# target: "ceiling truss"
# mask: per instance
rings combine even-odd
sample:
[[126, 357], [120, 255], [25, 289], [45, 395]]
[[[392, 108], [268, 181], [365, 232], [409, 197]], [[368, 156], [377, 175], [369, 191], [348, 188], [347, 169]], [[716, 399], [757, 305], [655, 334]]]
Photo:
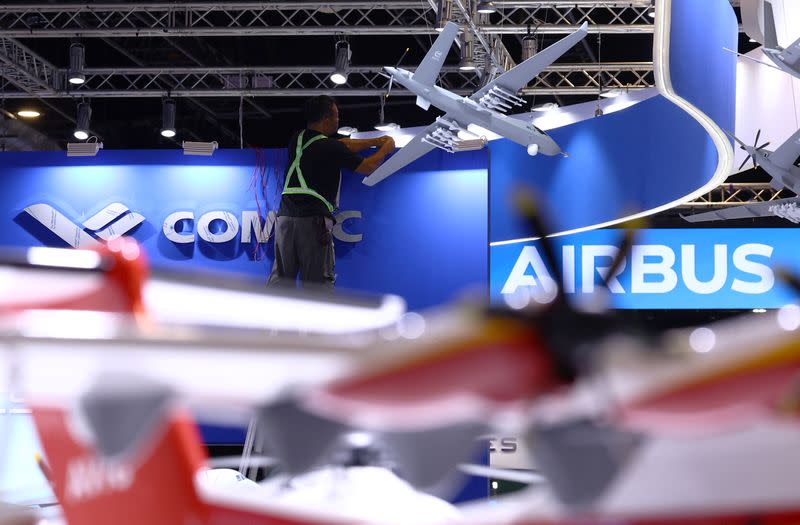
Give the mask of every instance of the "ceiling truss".
[[[0, 8], [0, 35], [16, 38], [231, 36], [331, 35], [345, 32], [353, 35], [435, 34], [436, 4], [423, 0], [410, 1], [356, 2], [341, 0], [317, 3], [299, 2], [238, 2], [222, 3], [200, 2], [177, 3], [9, 4]], [[590, 24], [590, 33], [652, 33], [654, 27], [646, 12], [650, 5], [648, 0], [639, 0], [598, 2], [551, 0], [543, 2], [498, 2], [500, 20], [469, 16], [482, 36], [526, 33], [528, 24], [538, 25], [538, 34], [567, 34], [584, 21]], [[471, 14], [470, 0], [446, 0], [455, 19], [462, 19]]]
[[[333, 72], [333, 67], [266, 67], [256, 68], [218, 67], [145, 68], [125, 68], [85, 69], [86, 83], [76, 89], [63, 81], [66, 71], [47, 69], [48, 80], [53, 82], [33, 85], [36, 96], [43, 98], [97, 98], [187, 96], [201, 97], [206, 96], [308, 96], [313, 89], [339, 96], [351, 96], [380, 95], [385, 93], [387, 81], [380, 73], [380, 66], [351, 67], [347, 88], [333, 88], [328, 76]], [[522, 92], [526, 95], [550, 94], [567, 95], [593, 95], [599, 92], [601, 84], [601, 72], [606, 86], [635, 90], [654, 86], [652, 62], [636, 62], [613, 64], [556, 64], [547, 69]], [[474, 72], [460, 72], [457, 67], [444, 67], [438, 84], [462, 95], [472, 94], [480, 85], [480, 80]], [[26, 98], [31, 96], [31, 90], [15, 92], [3, 87], [5, 98]], [[393, 96], [412, 95], [403, 89], [397, 88], [392, 91]]]

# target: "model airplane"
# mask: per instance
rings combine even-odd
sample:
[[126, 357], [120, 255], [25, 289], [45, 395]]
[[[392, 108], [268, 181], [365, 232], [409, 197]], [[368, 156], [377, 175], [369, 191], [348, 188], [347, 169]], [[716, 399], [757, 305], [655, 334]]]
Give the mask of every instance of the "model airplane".
[[[746, 151], [749, 156], [739, 168], [740, 170], [751, 157], [754, 164], [762, 167], [771, 177], [770, 185], [777, 190], [787, 189], [800, 196], [800, 168], [795, 165], [800, 155], [800, 129], [773, 152], [764, 149], [769, 143], [758, 146], [761, 131], [757, 134], [754, 146], [748, 146], [739, 139], [734, 137], [742, 149]], [[795, 223], [800, 223], [800, 197], [793, 197], [784, 199], [740, 205], [713, 211], [689, 215], [680, 215], [689, 222], [699, 222], [772, 216], [782, 217]]]
[[763, 51], [775, 64], [779, 69], [800, 79], [800, 37], [786, 48], [782, 48], [778, 43], [774, 13], [772, 4], [768, 1], [764, 1], [764, 46]]
[[[296, 384], [292, 398], [317, 414], [378, 429], [425, 428], [486, 419], [523, 430], [535, 443], [537, 458], [552, 486], [550, 495], [524, 494], [514, 505], [465, 509], [463, 516], [431, 521], [451, 524], [708, 523], [790, 522], [800, 516], [800, 457], [795, 452], [800, 445], [798, 373], [800, 366], [800, 309], [792, 306], [771, 314], [668, 334], [659, 340], [623, 335], [604, 318], [579, 314], [563, 303], [563, 294], [540, 313], [460, 311], [429, 325], [423, 338], [394, 343], [374, 338], [349, 363], [298, 385], [295, 381], [311, 371], [286, 361], [274, 377], [284, 387]], [[253, 404], [281, 402], [270, 379], [258, 380], [268, 368], [258, 356], [283, 350], [283, 360], [303, 350], [321, 357], [322, 341], [302, 336], [255, 341], [239, 328], [234, 332], [194, 332], [173, 324], [167, 332], [152, 326], [141, 333], [110, 334], [106, 318], [78, 326], [27, 324], [24, 318], [11, 314], [14, 329], [0, 333], [0, 349], [9, 349], [22, 388], [31, 403], [61, 504], [70, 525], [149, 523], [338, 525], [357, 519], [335, 508], [306, 508], [275, 501], [262, 491], [211, 489], [195, 479], [206, 463], [197, 432], [181, 400]], [[110, 380], [95, 382], [111, 368], [136, 373], [131, 384]], [[359, 516], [357, 521], [387, 523], [385, 515]], [[421, 437], [414, 450], [435, 448], [433, 441]], [[47, 319], [58, 320], [63, 311], [54, 310]], [[419, 410], [416, 422], [410, 409]]]
[[459, 133], [471, 135], [475, 140], [481, 137], [475, 126], [489, 130], [525, 147], [530, 155], [543, 154], [551, 156], [562, 153], [560, 147], [543, 131], [533, 125], [507, 116], [506, 112], [523, 105], [524, 101], [516, 94], [542, 71], [588, 34], [588, 24], [584, 23], [578, 30], [490, 82], [471, 96], [462, 98], [434, 84], [459, 29], [457, 24], [449, 22], [414, 73], [400, 68], [390, 67], [385, 68], [391, 79], [417, 95], [416, 104], [426, 110], [432, 105], [445, 112], [444, 116], [438, 118], [389, 159], [371, 175], [363, 179], [363, 183], [371, 187], [413, 161], [436, 148], [452, 153], [458, 150]]

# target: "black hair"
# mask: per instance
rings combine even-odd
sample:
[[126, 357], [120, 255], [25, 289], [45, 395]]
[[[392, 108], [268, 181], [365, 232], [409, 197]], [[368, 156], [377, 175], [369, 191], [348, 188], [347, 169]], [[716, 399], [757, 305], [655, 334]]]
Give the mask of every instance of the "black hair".
[[334, 98], [326, 95], [321, 95], [310, 98], [306, 101], [304, 110], [307, 124], [310, 124], [318, 122], [331, 115], [336, 102]]

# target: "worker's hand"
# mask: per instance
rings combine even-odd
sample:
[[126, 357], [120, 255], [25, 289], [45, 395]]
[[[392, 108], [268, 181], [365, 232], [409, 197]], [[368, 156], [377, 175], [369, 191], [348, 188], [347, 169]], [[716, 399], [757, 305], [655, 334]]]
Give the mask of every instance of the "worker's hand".
[[392, 149], [396, 148], [395, 147], [395, 142], [393, 138], [389, 136], [383, 136], [385, 137], [381, 137], [381, 139], [384, 139], [383, 144], [383, 145], [388, 144], [388, 146]]
[[388, 142], [394, 142], [392, 138], [389, 136], [381, 136], [383, 137], [378, 137], [374, 139], [375, 143], [375, 146], [379, 148], [381, 147]]

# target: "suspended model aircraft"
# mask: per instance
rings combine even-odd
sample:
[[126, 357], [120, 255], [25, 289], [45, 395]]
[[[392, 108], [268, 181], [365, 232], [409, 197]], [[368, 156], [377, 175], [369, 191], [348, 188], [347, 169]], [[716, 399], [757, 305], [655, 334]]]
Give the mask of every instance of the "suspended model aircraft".
[[775, 64], [780, 69], [800, 79], [800, 37], [786, 48], [781, 47], [778, 43], [774, 13], [772, 4], [768, 1], [764, 1], [764, 46], [763, 51]]
[[527, 148], [529, 155], [544, 154], [552, 157], [562, 152], [558, 144], [543, 131], [532, 124], [512, 118], [503, 114], [525, 102], [516, 94], [543, 70], [586, 36], [588, 31], [586, 22], [575, 32], [498, 77], [469, 97], [461, 97], [434, 84], [460, 28], [457, 24], [449, 22], [414, 73], [400, 68], [386, 67], [385, 71], [390, 75], [390, 83], [395, 81], [417, 95], [416, 104], [427, 111], [431, 105], [445, 111], [445, 115], [438, 118], [389, 159], [371, 175], [363, 179], [363, 183], [370, 186], [374, 185], [435, 148], [452, 153], [459, 150], [459, 133], [476, 135], [475, 126], [492, 131]]
[[[742, 149], [746, 151], [752, 159], [754, 166], [759, 165], [771, 176], [770, 186], [778, 190], [786, 188], [800, 196], [800, 167], [795, 165], [800, 155], [800, 129], [773, 152], [764, 149], [769, 143], [758, 146], [761, 131], [757, 134], [754, 146], [748, 146], [739, 139], [734, 137]], [[800, 197], [794, 197], [766, 202], [759, 202], [691, 215], [681, 215], [687, 222], [702, 222], [720, 220], [772, 216], [782, 217], [795, 223], [800, 223]], [[743, 168], [748, 159], [746, 159], [739, 169]]]

